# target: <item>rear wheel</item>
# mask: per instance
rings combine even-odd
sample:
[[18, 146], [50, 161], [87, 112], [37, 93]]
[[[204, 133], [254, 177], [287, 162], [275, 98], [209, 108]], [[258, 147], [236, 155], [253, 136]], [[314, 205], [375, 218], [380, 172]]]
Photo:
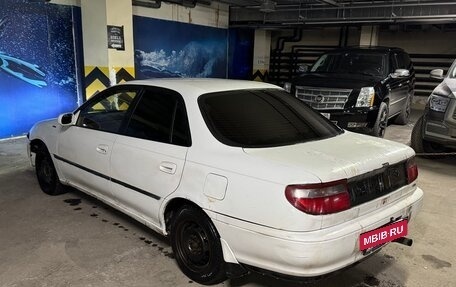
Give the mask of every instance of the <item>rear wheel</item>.
[[51, 157], [45, 146], [41, 146], [36, 153], [35, 164], [36, 173], [39, 185], [43, 192], [49, 195], [57, 195], [61, 194], [65, 192], [65, 188], [63, 184], [61, 184], [56, 171]]
[[183, 273], [188, 276], [192, 280], [201, 284], [208, 285], [220, 283], [226, 279], [226, 274], [220, 238], [214, 226], [206, 214], [197, 208], [192, 206], [186, 205], [177, 211], [173, 219], [171, 229], [171, 236], [170, 236], [172, 248], [179, 266]]
[[376, 121], [372, 130], [372, 135], [383, 138], [385, 133], [388, 122], [388, 113], [389, 115], [388, 109], [388, 105], [384, 102], [382, 102], [380, 106]]

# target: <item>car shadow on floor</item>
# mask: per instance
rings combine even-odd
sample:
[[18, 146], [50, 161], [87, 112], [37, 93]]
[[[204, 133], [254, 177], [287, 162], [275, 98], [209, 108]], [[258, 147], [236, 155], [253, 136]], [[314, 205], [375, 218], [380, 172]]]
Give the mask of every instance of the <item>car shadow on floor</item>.
[[[231, 279], [223, 283], [224, 286], [236, 287], [243, 286], [262, 286], [271, 287], [275, 286], [288, 287], [296, 286], [317, 287], [367, 287], [371, 286], [388, 287], [400, 287], [404, 286], [402, 283], [393, 281], [378, 275], [382, 273], [385, 269], [389, 269], [388, 273], [392, 272], [391, 269], [399, 273], [404, 274], [404, 270], [401, 269], [390, 256], [385, 254], [380, 251], [353, 267], [329, 277], [313, 282], [304, 282], [288, 281], [253, 272], [243, 277]], [[109, 214], [111, 218], [115, 218], [115, 222], [119, 223], [116, 227], [127, 228], [131, 230], [140, 230], [135, 234], [143, 234], [137, 237], [146, 243], [150, 242], [162, 249], [171, 249], [168, 238], [156, 232], [126, 215], [99, 200], [84, 193], [72, 187], [68, 187], [68, 193], [61, 197], [64, 202], [76, 209], [81, 201], [87, 206], [94, 207]], [[174, 255], [170, 252], [165, 252], [167, 257], [174, 259]], [[96, 211], [89, 216], [95, 216]]]
[[405, 270], [396, 264], [394, 259], [390, 256], [380, 252], [373, 255], [359, 264], [348, 269], [337, 273], [334, 275], [312, 282], [304, 282], [288, 281], [256, 273], [252, 273], [243, 277], [235, 279], [231, 279], [227, 285], [231, 287], [250, 286], [260, 286], [273, 287], [277, 286], [284, 287], [294, 287], [298, 286], [313, 287], [368, 287], [372, 286], [385, 287], [403, 287], [405, 284], [388, 276], [383, 272], [387, 269], [389, 273], [401, 274], [402, 277], [406, 277]]
[[[124, 228], [128, 224], [129, 229], [134, 229], [140, 231], [135, 233], [141, 234], [145, 234], [149, 237], [153, 238], [154, 246], [164, 246], [170, 247], [169, 241], [167, 237], [160, 234], [149, 228], [145, 225], [139, 222], [125, 214], [117, 210], [105, 203], [72, 187], [67, 186], [68, 191], [62, 196], [62, 200], [70, 206], [74, 207], [74, 209], [78, 209], [77, 205], [81, 202], [83, 202], [87, 205], [92, 206], [92, 211], [89, 216], [98, 217], [103, 221], [102, 216], [100, 216], [96, 209], [106, 211], [112, 217], [116, 219], [112, 224], [117, 228]], [[151, 242], [144, 235], [138, 235], [138, 238], [146, 243]]]

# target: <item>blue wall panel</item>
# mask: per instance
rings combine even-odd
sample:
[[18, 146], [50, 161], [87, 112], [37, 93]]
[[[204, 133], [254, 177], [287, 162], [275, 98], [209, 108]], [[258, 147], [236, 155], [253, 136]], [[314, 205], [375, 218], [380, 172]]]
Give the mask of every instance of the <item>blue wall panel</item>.
[[227, 29], [216, 28], [191, 24], [134, 16], [133, 20], [135, 55], [135, 71], [137, 79], [172, 77], [205, 77], [226, 78], [227, 62]]
[[78, 78], [76, 70], [76, 63], [74, 41], [74, 23], [81, 23], [80, 19], [74, 19], [75, 15], [80, 18], [80, 12], [74, 13], [77, 7], [39, 3], [17, 0], [1, 0], [0, 5], [0, 138], [22, 135], [26, 133], [35, 122], [45, 119], [55, 117], [62, 112], [73, 111], [82, 100], [77, 88]]
[[229, 50], [228, 77], [231, 79], [238, 79], [251, 80], [252, 76], [253, 62], [254, 38], [254, 29], [238, 28], [229, 28]]

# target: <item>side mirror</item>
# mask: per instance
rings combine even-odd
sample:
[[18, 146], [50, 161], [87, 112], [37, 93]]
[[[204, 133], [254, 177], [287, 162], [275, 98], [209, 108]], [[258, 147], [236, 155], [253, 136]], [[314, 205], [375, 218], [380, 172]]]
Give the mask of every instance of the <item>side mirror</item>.
[[435, 69], [430, 72], [430, 77], [435, 79], [442, 80], [443, 78], [443, 73], [444, 73], [443, 69]]
[[399, 78], [406, 77], [410, 76], [410, 71], [406, 69], [396, 69], [391, 75], [392, 78]]
[[303, 64], [305, 65], [298, 65], [298, 72], [303, 73], [305, 73], [309, 71], [310, 70], [310, 66], [307, 64]]
[[65, 114], [61, 114], [58, 118], [58, 123], [63, 126], [68, 126], [73, 124], [73, 114], [71, 113], [67, 113]]

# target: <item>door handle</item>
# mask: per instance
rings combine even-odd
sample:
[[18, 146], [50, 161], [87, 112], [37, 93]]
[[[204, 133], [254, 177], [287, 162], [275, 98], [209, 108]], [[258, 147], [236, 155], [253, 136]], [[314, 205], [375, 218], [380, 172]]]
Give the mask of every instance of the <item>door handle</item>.
[[173, 163], [169, 162], [162, 162], [159, 167], [160, 171], [171, 174], [175, 174], [177, 167], [177, 165]]
[[107, 154], [108, 150], [109, 147], [106, 145], [99, 145], [96, 147], [96, 151], [99, 153], [103, 154]]

